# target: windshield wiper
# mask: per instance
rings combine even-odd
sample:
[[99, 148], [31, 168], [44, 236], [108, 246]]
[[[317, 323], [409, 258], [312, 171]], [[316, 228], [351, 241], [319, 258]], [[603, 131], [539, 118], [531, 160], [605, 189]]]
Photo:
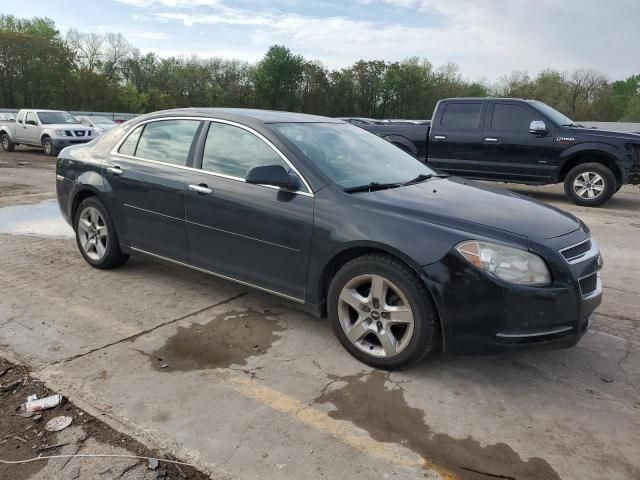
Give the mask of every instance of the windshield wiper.
[[431, 174], [419, 174], [418, 176], [402, 184], [405, 186], [420, 183], [429, 179], [433, 177], [433, 175]]
[[572, 127], [585, 128], [584, 125], [572, 123], [568, 123], [570, 124], [564, 124], [561, 126], [566, 127]]
[[368, 192], [400, 187], [404, 185], [401, 183], [386, 183], [370, 182], [369, 184], [357, 186], [346, 188], [343, 190], [347, 193]]

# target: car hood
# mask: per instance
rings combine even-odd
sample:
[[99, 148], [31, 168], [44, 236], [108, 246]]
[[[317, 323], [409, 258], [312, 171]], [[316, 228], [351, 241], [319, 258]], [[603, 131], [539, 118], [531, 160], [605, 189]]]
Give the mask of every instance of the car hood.
[[572, 215], [559, 209], [510, 191], [456, 177], [436, 178], [415, 185], [371, 192], [354, 194], [366, 196], [367, 200], [408, 215], [429, 220], [435, 217], [456, 219], [486, 226], [531, 238], [553, 238], [578, 230], [581, 225], [580, 221]]
[[573, 133], [582, 135], [580, 137], [591, 137], [595, 138], [600, 139], [600, 137], [613, 138], [624, 140], [628, 140], [638, 142], [640, 142], [640, 133], [626, 132], [617, 131], [609, 130], [604, 130], [597, 128], [581, 128], [576, 127], [568, 129], [568, 130]]
[[42, 126], [45, 128], [51, 129], [70, 130], [93, 130], [92, 128], [81, 124], [70, 124], [66, 123], [68, 124], [46, 124]]

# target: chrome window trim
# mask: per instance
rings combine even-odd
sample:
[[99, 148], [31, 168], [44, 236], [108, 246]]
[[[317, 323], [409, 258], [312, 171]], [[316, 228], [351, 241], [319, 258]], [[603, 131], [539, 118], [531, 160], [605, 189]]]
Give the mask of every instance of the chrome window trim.
[[[562, 257], [567, 263], [571, 264], [575, 264], [583, 262], [592, 258], [599, 254], [599, 247], [597, 243], [593, 237], [590, 237], [587, 239], [572, 245], [563, 248], [559, 251]], [[587, 241], [591, 241], [591, 246], [589, 250], [575, 257], [570, 258], [566, 258], [563, 254], [563, 252], [570, 249], [587, 242]]]
[[134, 251], [172, 263], [182, 266], [214, 276], [259, 290], [279, 296], [297, 303], [304, 304], [305, 300], [263, 287], [244, 281], [208, 270], [185, 263], [137, 248], [130, 246], [129, 248]]
[[293, 170], [303, 183], [307, 191], [293, 191], [282, 189], [276, 186], [268, 185], [258, 185], [260, 186], [305, 196], [314, 197], [310, 186], [304, 177], [299, 171], [276, 146], [263, 135], [248, 126], [232, 121], [203, 116], [177, 116], [173, 117], [162, 117], [145, 120], [135, 125], [127, 132], [118, 141], [108, 154], [138, 161], [148, 162], [206, 174], [213, 176], [237, 181], [247, 183], [244, 178], [208, 171], [207, 170], [173, 164], [156, 160], [147, 159], [140, 157], [123, 154], [118, 152], [121, 145], [137, 128], [151, 122], [171, 120], [188, 120], [207, 121], [226, 124], [238, 127], [254, 135], [264, 142]]

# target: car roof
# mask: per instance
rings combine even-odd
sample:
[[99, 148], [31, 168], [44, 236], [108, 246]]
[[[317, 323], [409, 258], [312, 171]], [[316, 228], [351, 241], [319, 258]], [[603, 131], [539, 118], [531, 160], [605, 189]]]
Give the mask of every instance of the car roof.
[[332, 118], [321, 116], [298, 113], [256, 109], [236, 108], [206, 108], [197, 107], [193, 108], [185, 108], [160, 111], [143, 116], [146, 120], [158, 116], [201, 116], [218, 118], [227, 120], [246, 121], [256, 121], [262, 123], [342, 123], [342, 121]]

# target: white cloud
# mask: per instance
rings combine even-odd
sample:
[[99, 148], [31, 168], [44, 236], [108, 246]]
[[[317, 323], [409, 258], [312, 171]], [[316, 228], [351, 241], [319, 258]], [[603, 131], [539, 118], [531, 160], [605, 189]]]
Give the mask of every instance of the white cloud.
[[188, 27], [202, 25], [209, 29], [213, 40], [222, 30], [237, 29], [238, 41], [234, 48], [248, 59], [260, 56], [272, 43], [281, 43], [311, 59], [319, 59], [332, 68], [346, 66], [361, 58], [366, 59], [400, 60], [409, 56], [425, 57], [437, 65], [452, 61], [458, 63], [465, 75], [474, 78], [486, 77], [494, 79], [517, 68], [529, 70], [533, 73], [549, 67], [565, 70], [583, 66], [594, 67], [617, 79], [636, 72], [637, 64], [630, 60], [637, 58], [636, 47], [640, 38], [637, 20], [640, 16], [640, 3], [636, 0], [620, 0], [614, 8], [595, 0], [539, 0], [535, 3], [523, 0], [449, 0], [358, 0], [360, 4], [371, 3], [367, 8], [380, 8], [381, 4], [412, 16], [410, 24], [401, 23], [402, 15], [394, 15], [395, 22], [386, 22], [383, 15], [376, 21], [344, 16], [305, 15], [266, 8], [264, 2], [256, 2], [256, 8], [240, 8], [222, 0], [119, 0], [133, 5], [146, 7], [145, 18], [167, 23], [178, 22]]

